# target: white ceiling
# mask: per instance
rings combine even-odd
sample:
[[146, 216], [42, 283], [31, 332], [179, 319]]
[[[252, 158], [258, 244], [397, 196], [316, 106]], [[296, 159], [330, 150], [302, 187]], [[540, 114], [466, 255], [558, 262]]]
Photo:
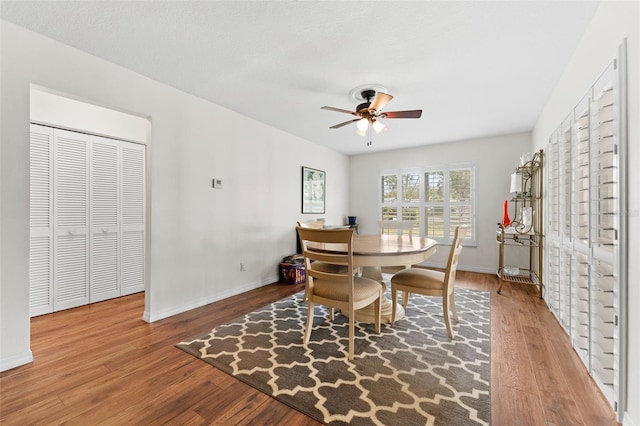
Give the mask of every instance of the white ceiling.
[[[530, 131], [599, 3], [592, 1], [216, 1], [1, 1], [2, 18], [287, 132], [350, 155], [361, 153], [503, 134]], [[369, 148], [364, 137], [356, 136], [355, 124], [332, 130], [330, 126], [350, 119], [351, 115], [319, 109], [324, 105], [352, 110], [358, 102], [348, 95], [352, 88], [371, 83], [382, 85], [395, 97], [384, 110], [423, 109], [422, 119], [386, 119], [388, 130], [374, 137]]]

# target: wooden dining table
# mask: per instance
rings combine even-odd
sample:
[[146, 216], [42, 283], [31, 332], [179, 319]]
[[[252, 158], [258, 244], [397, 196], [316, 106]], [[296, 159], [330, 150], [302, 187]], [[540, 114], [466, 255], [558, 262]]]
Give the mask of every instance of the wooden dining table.
[[[385, 287], [382, 274], [382, 267], [406, 267], [423, 262], [436, 252], [436, 241], [428, 238], [412, 237], [401, 235], [385, 234], [381, 235], [353, 235], [353, 251], [354, 267], [358, 268], [362, 276], [373, 279], [381, 283]], [[374, 307], [371, 305], [355, 312], [355, 318], [358, 322], [375, 323]], [[339, 244], [315, 243], [308, 245], [310, 249], [321, 251], [338, 253], [344, 252], [346, 247]], [[381, 301], [382, 317], [382, 322], [390, 323], [392, 315], [392, 303], [384, 295]], [[396, 320], [404, 318], [404, 309], [398, 303], [396, 314]]]

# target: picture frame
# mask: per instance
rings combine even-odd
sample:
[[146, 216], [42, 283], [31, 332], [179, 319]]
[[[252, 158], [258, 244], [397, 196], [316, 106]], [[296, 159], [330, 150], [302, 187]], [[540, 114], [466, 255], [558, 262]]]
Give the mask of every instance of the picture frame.
[[302, 213], [305, 214], [310, 213], [321, 214], [325, 214], [326, 180], [326, 174], [324, 171], [304, 166], [302, 168]]

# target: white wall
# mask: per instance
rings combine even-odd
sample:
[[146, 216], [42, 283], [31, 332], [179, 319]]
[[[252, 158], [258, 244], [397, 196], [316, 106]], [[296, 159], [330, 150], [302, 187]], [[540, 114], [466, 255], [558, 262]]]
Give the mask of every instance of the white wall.
[[[277, 265], [281, 257], [295, 252], [295, 221], [313, 219], [316, 215], [301, 215], [301, 165], [317, 168], [327, 172], [327, 223], [342, 223], [347, 214], [349, 166], [348, 157], [255, 121], [1, 20], [1, 73], [0, 218], [0, 370], [5, 370], [30, 361], [28, 265], [29, 239], [29, 148], [30, 84], [40, 86], [106, 107], [151, 118], [151, 133], [147, 149], [149, 268], [145, 319], [155, 320], [277, 280]], [[210, 187], [213, 177], [223, 179], [224, 188], [216, 191]], [[246, 272], [240, 272], [240, 261], [246, 263]]]
[[[497, 225], [503, 218], [503, 204], [505, 199], [509, 199], [510, 176], [515, 170], [521, 154], [531, 150], [531, 135], [527, 133], [484, 138], [443, 144], [427, 145], [417, 148], [389, 151], [360, 155], [351, 157], [350, 186], [351, 200], [349, 214], [358, 216], [359, 229], [360, 233], [377, 233], [380, 213], [380, 175], [383, 170], [461, 163], [471, 163], [476, 165], [477, 203], [477, 247], [465, 247], [460, 259], [460, 269], [489, 273], [495, 273], [498, 262], [498, 248], [495, 241]], [[424, 264], [445, 267], [450, 247], [439, 247], [435, 255]]]
[[545, 147], [551, 134], [583, 96], [591, 85], [616, 55], [620, 44], [627, 38], [628, 76], [628, 149], [627, 153], [628, 175], [627, 211], [628, 235], [624, 236], [628, 244], [628, 296], [626, 301], [628, 308], [628, 380], [627, 408], [623, 420], [625, 425], [640, 424], [640, 332], [640, 312], [637, 308], [640, 304], [640, 265], [637, 261], [640, 257], [640, 193], [640, 169], [639, 118], [640, 86], [639, 69], [640, 47], [639, 39], [640, 27], [640, 8], [638, 2], [622, 2], [606, 1], [601, 4], [557, 86], [540, 116], [533, 132], [533, 142], [535, 147]]

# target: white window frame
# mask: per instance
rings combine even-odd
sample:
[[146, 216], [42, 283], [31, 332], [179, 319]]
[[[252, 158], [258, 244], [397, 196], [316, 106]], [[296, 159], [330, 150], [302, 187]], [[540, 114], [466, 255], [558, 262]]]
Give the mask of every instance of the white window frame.
[[[450, 217], [451, 207], [457, 205], [468, 205], [471, 209], [471, 228], [463, 242], [464, 246], [477, 246], [477, 205], [476, 166], [472, 163], [459, 163], [434, 166], [384, 170], [378, 178], [379, 205], [378, 214], [378, 219], [382, 219], [383, 208], [397, 208], [397, 219], [402, 220], [402, 209], [408, 207], [417, 207], [420, 212], [420, 237], [426, 236], [442, 244], [452, 244]], [[451, 202], [449, 198], [449, 174], [451, 170], [471, 169], [471, 198], [469, 202]], [[442, 202], [430, 202], [425, 200], [424, 195], [425, 187], [424, 174], [430, 172], [444, 172], [444, 198]], [[442, 206], [444, 210], [444, 237], [437, 237], [425, 235], [427, 227], [424, 212], [426, 207]], [[402, 198], [402, 175], [418, 173], [420, 177], [419, 188], [419, 200], [415, 202], [404, 202]], [[383, 176], [395, 175], [397, 180], [397, 199], [392, 202], [383, 202]]]

